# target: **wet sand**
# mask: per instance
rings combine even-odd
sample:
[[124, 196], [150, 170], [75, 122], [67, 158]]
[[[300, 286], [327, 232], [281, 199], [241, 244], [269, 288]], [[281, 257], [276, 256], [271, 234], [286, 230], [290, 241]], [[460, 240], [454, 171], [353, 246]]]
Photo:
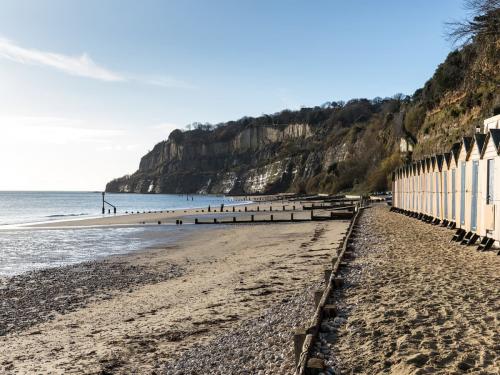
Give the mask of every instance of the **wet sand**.
[[386, 206], [377, 206], [364, 211], [361, 217], [359, 233], [354, 243], [355, 257], [342, 272], [345, 283], [341, 289], [335, 291], [332, 302], [338, 305], [338, 317], [327, 321], [323, 331], [322, 356], [336, 369], [336, 373], [349, 374], [499, 374], [500, 370], [500, 257], [493, 252], [477, 252], [474, 247], [464, 247], [450, 241], [454, 231], [430, 225], [402, 215], [390, 212]]
[[[48, 373], [52, 374], [85, 373], [183, 373], [173, 369], [201, 348], [215, 349], [214, 343], [222, 342], [235, 331], [240, 340], [271, 339], [272, 327], [284, 329], [275, 337], [272, 361], [267, 359], [267, 341], [243, 349], [255, 370], [267, 373], [291, 373], [293, 360], [291, 350], [292, 335], [291, 327], [308, 319], [312, 307], [311, 288], [321, 283], [323, 268], [329, 261], [347, 227], [348, 222], [331, 221], [285, 224], [217, 226], [181, 240], [172, 246], [109, 258], [105, 261], [35, 273], [36, 277], [27, 276], [9, 280], [1, 286], [2, 300], [0, 316], [10, 316], [0, 336], [0, 373]], [[240, 373], [235, 371], [217, 372], [207, 356], [199, 355], [207, 360], [197, 363], [199, 373]], [[262, 324], [269, 321], [271, 315], [282, 322], [274, 322], [266, 329]], [[221, 344], [220, 350], [228, 354], [228, 349]], [[250, 327], [255, 328], [255, 335], [249, 332]], [[239, 366], [236, 357], [233, 366]], [[19, 317], [11, 317], [17, 311]]]
[[[300, 202], [278, 201], [270, 201], [268, 202], [258, 202], [247, 204], [242, 204], [234, 206], [235, 212], [233, 213], [233, 206], [229, 206], [225, 205], [222, 213], [220, 205], [211, 207], [211, 212], [208, 212], [208, 207], [188, 209], [184, 210], [175, 210], [128, 214], [110, 215], [106, 215], [103, 217], [71, 220], [57, 221], [34, 224], [29, 225], [28, 227], [41, 228], [56, 228], [75, 227], [98, 226], [157, 224], [159, 220], [163, 224], [167, 223], [172, 224], [178, 219], [183, 219], [184, 223], [194, 223], [195, 216], [203, 219], [224, 216], [241, 216], [250, 217], [250, 213], [245, 213], [245, 207], [255, 215], [261, 217], [268, 217], [271, 213], [277, 218], [283, 217], [289, 218], [294, 206], [298, 212], [295, 217], [309, 218], [310, 212], [301, 210], [302, 205]], [[258, 206], [260, 209], [259, 213], [256, 211]], [[285, 206], [286, 211], [283, 211], [283, 206]]]

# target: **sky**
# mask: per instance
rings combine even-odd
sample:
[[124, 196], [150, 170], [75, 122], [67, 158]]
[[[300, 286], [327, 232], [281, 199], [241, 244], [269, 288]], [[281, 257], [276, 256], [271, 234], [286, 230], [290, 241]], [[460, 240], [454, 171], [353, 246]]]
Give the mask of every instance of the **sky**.
[[429, 79], [438, 65], [454, 47], [445, 37], [445, 22], [464, 18], [463, 0], [381, 1], [210, 0], [140, 0], [0, 0], [0, 190], [102, 190], [111, 179], [136, 172], [141, 157], [173, 130], [194, 122], [214, 123], [320, 104], [327, 101], [391, 96], [396, 93], [411, 94]]

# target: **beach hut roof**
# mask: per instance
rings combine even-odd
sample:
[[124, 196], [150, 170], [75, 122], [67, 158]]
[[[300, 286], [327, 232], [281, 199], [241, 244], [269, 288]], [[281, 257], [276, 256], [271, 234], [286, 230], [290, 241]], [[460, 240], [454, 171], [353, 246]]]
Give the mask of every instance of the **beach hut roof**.
[[464, 145], [467, 152], [469, 152], [471, 150], [472, 146], [472, 137], [463, 137], [462, 140], [462, 145]]
[[480, 154], [482, 152], [485, 141], [486, 135], [481, 133], [477, 133], [474, 137], [474, 141], [478, 148]]
[[451, 153], [444, 153], [443, 155], [443, 159], [446, 164], [446, 165], [449, 169], [450, 166], [451, 160], [452, 159], [451, 156], [452, 156]]
[[425, 164], [426, 171], [427, 170], [429, 170], [432, 164], [432, 160], [431, 157], [427, 157], [424, 162]]
[[459, 154], [461, 146], [460, 142], [456, 142], [458, 143], [454, 143], [451, 148], [451, 154], [456, 162], [458, 159]]
[[500, 129], [490, 129], [488, 133], [486, 135], [486, 139], [485, 139], [483, 148], [481, 153], [481, 157], [483, 157], [486, 150], [486, 146], [487, 146], [489, 140], [491, 139], [498, 154], [500, 154]]
[[442, 169], [443, 161], [443, 156], [441, 155], [436, 155], [435, 158], [435, 162], [439, 171], [443, 170]]
[[[465, 149], [466, 157], [466, 161], [469, 157], [470, 153], [472, 149], [473, 141], [472, 137], [463, 137], [462, 140], [460, 147], [460, 151], [463, 147]], [[459, 153], [460, 155], [460, 152]]]
[[422, 160], [418, 160], [417, 163], [417, 167], [419, 171], [419, 173], [422, 173], [423, 166], [423, 162]]

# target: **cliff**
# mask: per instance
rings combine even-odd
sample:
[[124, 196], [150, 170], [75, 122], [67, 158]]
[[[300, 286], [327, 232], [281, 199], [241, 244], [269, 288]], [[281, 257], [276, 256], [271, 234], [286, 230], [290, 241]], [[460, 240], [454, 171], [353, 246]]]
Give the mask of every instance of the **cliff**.
[[271, 115], [265, 115], [255, 118], [248, 117], [214, 126], [198, 124], [193, 131], [173, 131], [167, 140], [159, 143], [141, 159], [137, 173], [110, 181], [105, 188], [109, 192], [168, 193], [210, 193], [245, 194], [287, 192], [332, 193], [343, 191], [374, 191], [387, 189], [390, 172], [414, 153], [418, 156], [446, 150], [464, 135], [471, 135], [483, 119], [500, 112], [500, 41], [499, 37], [500, 13], [496, 7], [481, 19], [488, 29], [484, 32], [478, 31], [471, 38], [472, 42], [450, 53], [446, 60], [438, 66], [432, 78], [411, 96], [399, 94], [391, 98], [357, 99], [346, 102], [328, 102], [320, 106], [293, 111], [287, 110]]

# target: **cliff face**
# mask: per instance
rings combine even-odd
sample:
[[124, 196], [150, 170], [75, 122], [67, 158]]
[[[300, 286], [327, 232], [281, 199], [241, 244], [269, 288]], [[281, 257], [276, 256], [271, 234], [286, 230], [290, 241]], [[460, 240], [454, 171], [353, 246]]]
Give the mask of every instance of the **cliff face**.
[[[476, 36], [472, 43], [450, 54], [427, 83], [410, 97], [399, 94], [392, 98], [356, 99], [345, 103], [328, 102], [321, 106], [294, 111], [286, 110], [275, 114], [252, 118], [247, 117], [212, 127], [199, 124], [194, 131], [173, 131], [167, 140], [159, 143], [141, 159], [138, 171], [131, 175], [116, 179], [107, 184], [106, 192], [166, 193], [210, 193], [243, 194], [287, 192], [332, 193], [345, 190], [364, 191], [383, 190], [390, 186], [388, 177], [391, 171], [414, 153], [419, 156], [446, 150], [464, 135], [470, 135], [485, 118], [500, 112], [500, 48], [499, 33], [488, 33]], [[492, 12], [494, 28], [500, 24], [500, 12]]]
[[298, 171], [295, 166], [301, 163], [300, 156], [281, 158], [280, 148], [287, 145], [305, 143], [314, 134], [309, 124], [291, 124], [286, 126], [251, 126], [241, 129], [229, 137], [209, 131], [198, 130], [187, 132], [174, 132], [167, 141], [160, 142], [147, 154], [141, 159], [138, 171], [132, 175], [113, 180], [107, 185], [106, 190], [114, 192], [159, 193], [224, 193], [228, 194], [255, 193], [287, 190]]

